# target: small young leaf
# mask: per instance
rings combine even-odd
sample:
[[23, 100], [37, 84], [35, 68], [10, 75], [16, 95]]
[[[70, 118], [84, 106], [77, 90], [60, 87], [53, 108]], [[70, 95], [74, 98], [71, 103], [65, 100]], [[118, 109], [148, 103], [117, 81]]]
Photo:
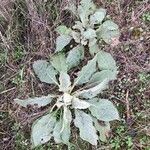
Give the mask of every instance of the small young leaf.
[[58, 52], [62, 51], [64, 47], [68, 45], [72, 39], [72, 37], [68, 35], [61, 35], [57, 37], [56, 42], [56, 52]]
[[74, 86], [75, 85], [80, 85], [85, 83], [88, 82], [92, 75], [95, 73], [96, 69], [96, 58], [95, 56], [92, 60], [88, 61], [87, 65], [82, 68], [82, 69], [78, 74], [78, 76], [75, 80]]
[[59, 91], [66, 92], [68, 92], [70, 88], [71, 84], [70, 77], [67, 73], [63, 72], [60, 72], [59, 83], [60, 81], [59, 90]]
[[81, 100], [78, 98], [73, 98], [72, 103], [72, 107], [76, 109], [86, 109], [90, 107], [90, 103], [87, 102], [83, 100]]
[[62, 98], [64, 98], [61, 100], [65, 103], [66, 107], [67, 105], [71, 105], [71, 103], [73, 96], [69, 95], [71, 94], [65, 93], [64, 94]]
[[66, 61], [68, 65], [69, 70], [70, 69], [76, 66], [80, 63], [81, 59], [82, 61], [84, 57], [84, 47], [80, 45], [77, 46], [70, 51], [69, 52], [68, 57], [67, 55], [67, 60]]
[[82, 111], [76, 110], [75, 113], [75, 117], [74, 122], [75, 126], [79, 128], [80, 133], [80, 137], [84, 140], [92, 144], [93, 145], [97, 145], [98, 136], [97, 136], [95, 127], [93, 125], [93, 121], [91, 116], [87, 114]]
[[111, 121], [115, 120], [119, 120], [119, 115], [117, 110], [113, 104], [113, 103], [106, 99], [94, 99], [89, 101], [87, 101], [93, 105], [90, 108], [89, 106], [89, 110], [90, 110], [92, 115], [98, 119], [104, 121], [108, 122]]
[[33, 68], [35, 73], [41, 81], [46, 83], [53, 84], [54, 84], [54, 83], [58, 85], [55, 75], [57, 74], [57, 71], [52, 67], [53, 66], [46, 61], [44, 60], [38, 60], [33, 63]]
[[116, 63], [112, 56], [110, 56], [112, 55], [108, 53], [103, 51], [100, 51], [97, 55], [97, 60], [99, 68], [99, 69], [104, 70], [112, 70], [116, 71], [117, 70]]
[[93, 29], [90, 28], [88, 29], [84, 32], [82, 33], [84, 34], [82, 34], [85, 39], [92, 39], [96, 37], [96, 31]]
[[117, 75], [117, 71], [105, 70], [101, 70], [103, 71], [97, 72], [94, 74], [93, 75], [90, 80], [89, 83], [92, 83], [99, 82], [99, 83], [105, 80], [106, 79], [110, 81], [113, 80], [115, 80]]
[[[92, 56], [93, 56], [100, 51], [100, 49], [98, 45], [99, 44], [94, 43], [96, 44], [92, 45], [89, 43], [89, 51]], [[90, 42], [90, 41], [89, 40], [89, 42]]]
[[106, 89], [108, 86], [108, 80], [106, 79], [104, 80], [102, 80], [104, 81], [100, 83], [94, 87], [86, 90], [80, 91], [82, 92], [78, 92], [77, 91], [76, 96], [83, 98], [90, 99], [96, 97], [100, 92], [101, 94], [102, 90]]
[[47, 96], [37, 97], [25, 99], [26, 100], [17, 99], [13, 100], [16, 101], [14, 102], [24, 107], [27, 107], [29, 105], [40, 107], [42, 107], [48, 105], [50, 102], [51, 104], [52, 99], [53, 99], [51, 95], [49, 95]]
[[32, 147], [34, 147], [38, 146], [47, 142], [51, 139], [52, 135], [52, 132], [54, 128], [56, 122], [56, 118], [51, 115], [53, 114], [48, 114], [44, 116], [43, 116], [39, 119], [36, 121], [35, 122], [32, 126], [31, 137]]
[[101, 141], [106, 142], [107, 140], [108, 134], [109, 136], [110, 128], [110, 123], [109, 122], [105, 122], [105, 123], [106, 124], [102, 125], [99, 123], [98, 122], [95, 118], [94, 123], [94, 125], [97, 131], [98, 129], [100, 136], [99, 137]]
[[71, 29], [66, 27], [67, 26], [61, 25], [56, 28], [56, 32], [60, 34], [61, 35], [69, 35], [71, 33]]
[[106, 15], [106, 9], [101, 8], [97, 10], [94, 14], [90, 16], [90, 22], [92, 25], [96, 24], [100, 24], [102, 22]]
[[67, 72], [68, 68], [68, 64], [67, 66], [65, 55], [62, 53], [59, 53], [55, 54], [55, 55], [51, 57], [51, 63], [52, 65], [57, 71], [62, 72]]
[[73, 38], [76, 43], [80, 43], [81, 41], [81, 34], [80, 33], [76, 31], [72, 31], [71, 34]]

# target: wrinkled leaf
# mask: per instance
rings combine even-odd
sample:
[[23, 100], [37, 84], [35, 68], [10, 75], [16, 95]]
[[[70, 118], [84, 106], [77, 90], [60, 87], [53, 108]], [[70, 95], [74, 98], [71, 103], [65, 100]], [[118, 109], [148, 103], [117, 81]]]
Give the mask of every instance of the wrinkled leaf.
[[94, 14], [90, 16], [90, 22], [92, 25], [96, 24], [100, 24], [102, 22], [106, 15], [106, 9], [101, 8], [97, 10]]
[[51, 102], [53, 99], [51, 95], [46, 96], [38, 97], [37, 97], [25, 99], [26, 100], [17, 99], [13, 100], [16, 101], [14, 102], [24, 107], [27, 107], [28, 105], [40, 107], [48, 105], [50, 102], [51, 104]]
[[95, 99], [88, 101], [89, 102], [93, 105], [90, 108], [89, 106], [89, 110], [90, 110], [92, 115], [98, 119], [104, 121], [108, 122], [111, 121], [115, 120], [119, 120], [119, 115], [117, 110], [111, 101], [110, 101], [106, 99]]
[[57, 37], [56, 42], [56, 52], [59, 52], [63, 50], [65, 46], [67, 46], [70, 42], [72, 39], [72, 37], [68, 35], [61, 35]]
[[82, 33], [84, 34], [82, 34], [85, 39], [92, 39], [96, 37], [96, 31], [93, 29], [90, 28], [88, 29], [84, 32]]
[[117, 71], [105, 70], [101, 70], [103, 71], [97, 72], [94, 74], [93, 75], [90, 80], [89, 83], [92, 83], [99, 82], [99, 83], [105, 80], [106, 78], [108, 81], [115, 80], [117, 75]]
[[69, 91], [71, 84], [70, 77], [67, 73], [63, 72], [61, 72], [60, 75], [59, 80], [60, 84], [59, 87], [59, 91], [65, 92]]
[[81, 91], [76, 93], [76, 96], [83, 98], [90, 99], [95, 97], [102, 92], [102, 90], [106, 89], [108, 86], [108, 80], [106, 79], [107, 80], [102, 80], [104, 81], [100, 83], [94, 87], [91, 88], [86, 90]]
[[69, 35], [71, 33], [71, 29], [63, 25], [61, 25], [56, 28], [57, 33], [59, 33], [61, 35]]
[[69, 69], [74, 67], [78, 65], [80, 62], [80, 61], [84, 59], [84, 47], [80, 45], [77, 46], [70, 51], [69, 52], [68, 56], [67, 57], [66, 61], [68, 65], [68, 67]]
[[36, 121], [35, 122], [32, 126], [31, 137], [32, 146], [34, 147], [45, 143], [47, 142], [51, 139], [53, 130], [56, 122], [56, 118], [51, 115], [53, 114], [46, 114], [48, 115], [43, 116], [39, 119]]
[[72, 103], [72, 107], [76, 109], [86, 109], [90, 107], [90, 103], [87, 102], [83, 100], [81, 100], [78, 98], [73, 98]]
[[51, 64], [44, 60], [38, 60], [33, 63], [33, 68], [35, 73], [41, 81], [47, 83], [52, 84], [56, 83], [54, 84], [58, 84], [55, 76], [57, 73], [57, 71], [53, 68]]
[[68, 68], [68, 66], [66, 62], [65, 54], [61, 53], [59, 53], [55, 54], [55, 55], [51, 57], [51, 63], [56, 70], [60, 72], [67, 72]]
[[75, 112], [75, 116], [74, 123], [77, 128], [79, 128], [80, 133], [80, 137], [84, 140], [92, 144], [93, 145], [97, 145], [98, 136], [97, 136], [95, 127], [93, 125], [93, 121], [91, 116], [87, 114], [82, 111], [76, 110]]
[[99, 137], [101, 141], [106, 142], [107, 140], [108, 134], [109, 136], [110, 128], [110, 123], [108, 122], [106, 122], [103, 124], [98, 123], [97, 119], [96, 121], [95, 119], [94, 124], [97, 131], [98, 129], [100, 136]]
[[116, 71], [117, 70], [116, 63], [114, 59], [111, 55], [112, 54], [102, 51], [100, 51], [97, 55], [97, 60], [99, 68], [99, 69], [104, 70], [112, 70]]
[[88, 61], [87, 66], [86, 64], [78, 74], [78, 76], [75, 80], [75, 85], [80, 85], [89, 81], [89, 80], [94, 73], [95, 71], [96, 73], [96, 58], [95, 56], [92, 60]]

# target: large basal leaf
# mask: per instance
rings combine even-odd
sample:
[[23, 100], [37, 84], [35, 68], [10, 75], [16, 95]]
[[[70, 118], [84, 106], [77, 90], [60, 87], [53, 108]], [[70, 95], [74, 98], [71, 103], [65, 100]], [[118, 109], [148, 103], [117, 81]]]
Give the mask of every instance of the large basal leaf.
[[86, 109], [90, 107], [90, 103], [87, 102], [83, 100], [78, 99], [80, 98], [75, 98], [75, 96], [72, 100], [72, 107], [76, 109]]
[[66, 61], [68, 65], [69, 70], [70, 69], [77, 66], [80, 62], [82, 59], [83, 61], [84, 55], [84, 47], [80, 45], [77, 46], [70, 51], [69, 51]]
[[50, 102], [51, 104], [51, 102], [53, 99], [51, 95], [46, 96], [38, 97], [37, 97], [25, 99], [26, 100], [17, 99], [13, 100], [16, 101], [14, 102], [24, 107], [27, 107], [28, 105], [40, 107], [48, 105]]
[[65, 107], [64, 110], [63, 119], [61, 119], [57, 122], [55, 127], [54, 130], [53, 134], [55, 142], [58, 143], [62, 143], [67, 144], [69, 143], [70, 133], [71, 133], [70, 129], [70, 125], [72, 118], [71, 113], [69, 109]]
[[51, 64], [44, 60], [38, 60], [33, 63], [33, 68], [35, 73], [41, 81], [47, 83], [52, 84], [56, 83], [54, 84], [58, 84], [55, 75], [56, 77], [57, 72], [53, 67]]
[[95, 127], [93, 125], [93, 121], [91, 116], [87, 114], [82, 111], [76, 110], [75, 112], [75, 116], [74, 123], [77, 128], [79, 128], [80, 133], [80, 137], [84, 140], [92, 144], [93, 145], [97, 145], [98, 136], [97, 136]]
[[61, 35], [69, 35], [71, 33], [71, 29], [63, 25], [61, 25], [56, 28], [56, 32], [60, 34]]
[[97, 31], [97, 36], [100, 40], [102, 38], [105, 42], [109, 44], [110, 43], [111, 43], [114, 38], [119, 38], [120, 34], [118, 25], [113, 22], [109, 20], [106, 21], [101, 25]]
[[105, 51], [100, 51], [97, 55], [97, 59], [98, 65], [100, 70], [112, 70], [116, 71], [117, 69], [115, 60], [113, 58], [110, 53], [104, 52]]
[[110, 123], [109, 122], [99, 123], [97, 119], [94, 119], [94, 125], [96, 129], [97, 130], [98, 130], [100, 135], [99, 138], [101, 141], [106, 142], [107, 140], [108, 135], [109, 137], [110, 127]]
[[103, 71], [97, 72], [94, 74], [93, 75], [90, 80], [89, 83], [92, 83], [99, 82], [99, 83], [105, 80], [106, 78], [108, 81], [115, 80], [117, 75], [117, 71], [105, 70], [101, 70]]
[[65, 46], [67, 46], [70, 42], [72, 39], [72, 37], [68, 35], [61, 35], [57, 37], [56, 42], [56, 52], [59, 52], [63, 50]]
[[56, 118], [51, 115], [53, 114], [48, 114], [35, 121], [35, 122], [32, 126], [31, 137], [32, 147], [34, 147], [38, 146], [47, 142], [51, 139], [53, 130], [56, 122]]
[[90, 16], [90, 22], [92, 25], [96, 24], [100, 24], [102, 22], [106, 15], [106, 9], [101, 8], [97, 10], [94, 14]]
[[67, 72], [68, 68], [68, 66], [66, 62], [66, 58], [64, 53], [58, 53], [54, 55], [51, 57], [51, 63], [52, 65], [57, 71], [62, 72]]
[[78, 76], [75, 80], [74, 86], [75, 85], [80, 85], [88, 82], [91, 77], [96, 71], [96, 58], [95, 56], [92, 60], [88, 61], [87, 66], [86, 64], [78, 74]]
[[63, 72], [60, 72], [59, 81], [60, 85], [59, 83], [59, 91], [66, 92], [68, 92], [70, 88], [71, 84], [70, 77], [67, 73]]
[[108, 87], [108, 80], [106, 79], [104, 80], [102, 80], [104, 81], [100, 83], [94, 87], [91, 88], [86, 90], [81, 91], [76, 93], [76, 96], [83, 98], [90, 99], [95, 97], [104, 90]]
[[93, 106], [89, 107], [89, 111], [90, 110], [92, 115], [98, 119], [104, 121], [108, 122], [111, 121], [115, 120], [119, 120], [119, 115], [117, 110], [111, 101], [110, 101], [106, 99], [94, 99], [89, 101], [92, 105]]

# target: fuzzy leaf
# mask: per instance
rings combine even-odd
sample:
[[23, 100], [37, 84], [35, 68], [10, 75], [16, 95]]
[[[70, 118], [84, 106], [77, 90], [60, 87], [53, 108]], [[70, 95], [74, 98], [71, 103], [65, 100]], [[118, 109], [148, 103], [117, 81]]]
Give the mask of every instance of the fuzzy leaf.
[[65, 93], [64, 94], [62, 98], [64, 98], [61, 100], [65, 103], [66, 107], [67, 105], [71, 105], [71, 103], [73, 96], [69, 95], [71, 94]]
[[116, 71], [117, 69], [115, 60], [113, 58], [110, 53], [104, 52], [105, 51], [100, 51], [97, 55], [97, 60], [99, 68], [99, 69], [104, 70], [112, 70]]
[[86, 90], [80, 91], [82, 92], [78, 92], [77, 91], [76, 96], [83, 98], [90, 99], [96, 97], [100, 92], [101, 94], [102, 90], [106, 89], [108, 86], [108, 80], [106, 79], [107, 80], [102, 80], [104, 81], [100, 83], [94, 87]]
[[99, 83], [105, 80], [106, 78], [108, 81], [115, 80], [117, 75], [117, 71], [105, 70], [101, 70], [103, 71], [97, 72], [94, 74], [93, 75], [90, 80], [89, 83], [92, 83], [99, 82]]
[[48, 105], [50, 102], [51, 104], [51, 102], [53, 99], [51, 95], [49, 95], [47, 96], [37, 97], [25, 99], [26, 100], [17, 99], [13, 100], [16, 101], [14, 102], [24, 107], [27, 107], [29, 105], [33, 106], [42, 107]]
[[78, 77], [75, 79], [75, 83], [73, 84], [78, 85], [80, 85], [89, 81], [89, 80], [96, 70], [96, 58], [95, 56], [92, 60], [88, 61], [87, 65], [83, 67], [81, 71], [78, 73]]
[[66, 61], [68, 65], [68, 69], [69, 67], [70, 69], [76, 66], [80, 63], [80, 61], [84, 59], [84, 47], [80, 45], [77, 46], [70, 51], [69, 52], [68, 57], [67, 55], [67, 60]]
[[117, 110], [113, 104], [113, 103], [106, 99], [95, 99], [91, 100], [88, 102], [92, 104], [91, 108], [90, 106], [89, 109], [90, 110], [92, 115], [98, 119], [104, 121], [108, 122], [111, 121], [115, 120], [119, 120], [119, 115]]
[[90, 107], [90, 103], [87, 102], [83, 100], [81, 100], [78, 98], [73, 98], [72, 103], [72, 107], [76, 109], [86, 109]]
[[55, 54], [55, 55], [51, 57], [51, 63], [52, 65], [57, 71], [62, 72], [67, 72], [68, 68], [68, 64], [67, 66], [65, 55], [62, 53], [59, 53]]
[[102, 22], [106, 15], [106, 9], [101, 8], [97, 10], [94, 14], [90, 16], [90, 22], [92, 25], [96, 24], [100, 24]]
[[66, 27], [67, 26], [61, 25], [56, 28], [56, 32], [60, 34], [61, 35], [69, 35], [71, 33], [71, 29]]
[[56, 83], [54, 84], [58, 84], [55, 76], [57, 73], [57, 71], [53, 68], [51, 64], [44, 60], [38, 60], [33, 63], [33, 68], [35, 73], [41, 81], [47, 83], [52, 84]]
[[89, 45], [89, 51], [92, 56], [93, 56], [100, 51], [99, 46], [96, 44], [92, 45]]
[[59, 91], [66, 92], [68, 92], [70, 88], [71, 84], [70, 77], [67, 73], [61, 72], [60, 75], [59, 80], [60, 84], [59, 87]]
[[51, 139], [52, 135], [52, 132], [54, 128], [56, 122], [56, 118], [51, 115], [53, 114], [48, 114], [35, 121], [33, 125], [32, 124], [31, 138], [32, 146], [34, 147], [38, 146], [47, 142]]
[[92, 39], [96, 37], [96, 31], [90, 28], [88, 29], [84, 32], [82, 33], [84, 34], [82, 34], [85, 39]]
[[98, 135], [97, 137], [96, 131], [93, 125], [93, 121], [91, 116], [87, 114], [82, 111], [76, 110], [75, 113], [75, 117], [74, 122], [75, 126], [79, 128], [80, 133], [80, 137], [84, 140], [92, 144], [93, 145], [97, 145]]
[[79, 32], [73, 31], [72, 30], [71, 34], [73, 38], [76, 43], [80, 43], [81, 34]]
[[101, 25], [97, 31], [97, 36], [100, 40], [102, 38], [105, 42], [109, 44], [110, 43], [112, 42], [112, 39], [117, 38], [119, 38], [120, 34], [118, 25], [113, 22], [109, 20], [107, 21], [106, 21]]
[[56, 42], [56, 52], [58, 52], [62, 51], [64, 47], [68, 45], [72, 39], [72, 37], [68, 35], [61, 35], [57, 37]]
[[97, 131], [98, 129], [100, 136], [99, 137], [101, 141], [106, 142], [107, 140], [108, 134], [109, 136], [110, 128], [110, 123], [109, 122], [105, 122], [105, 124], [101, 125], [103, 124], [98, 123], [97, 119], [96, 121], [95, 119], [94, 124]]

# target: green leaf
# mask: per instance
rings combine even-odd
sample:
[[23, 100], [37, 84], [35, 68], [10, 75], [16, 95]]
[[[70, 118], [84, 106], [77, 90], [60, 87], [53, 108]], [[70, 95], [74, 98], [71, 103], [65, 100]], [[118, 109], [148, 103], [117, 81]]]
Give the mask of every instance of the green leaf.
[[111, 43], [114, 38], [119, 38], [120, 34], [118, 25], [113, 22], [109, 20], [107, 21], [106, 21], [101, 25], [97, 31], [97, 36], [100, 40], [102, 38], [105, 42], [109, 44], [110, 43]]
[[51, 139], [53, 130], [56, 122], [56, 118], [55, 117], [54, 118], [52, 114], [48, 114], [35, 121], [35, 122], [32, 126], [31, 137], [32, 147], [34, 147], [38, 146], [47, 142]]
[[95, 56], [92, 60], [88, 61], [87, 65], [82, 68], [82, 69], [78, 74], [78, 76], [75, 80], [74, 86], [75, 85], [80, 85], [88, 82], [93, 74], [96, 72], [96, 58]]
[[[89, 51], [92, 56], [93, 56], [99, 52], [100, 50], [98, 44], [95, 43], [94, 45], [89, 43]], [[90, 41], [89, 40], [89, 42], [90, 42]]]
[[72, 37], [68, 35], [61, 35], [57, 37], [56, 42], [56, 52], [59, 52], [63, 50], [65, 46], [67, 46], [70, 42], [72, 39]]
[[106, 142], [107, 140], [108, 134], [109, 136], [110, 128], [110, 123], [108, 122], [106, 122], [102, 124], [98, 123], [98, 122], [95, 118], [94, 125], [97, 131], [98, 129], [100, 136], [99, 137], [101, 141]]
[[78, 99], [80, 98], [75, 98], [75, 96], [72, 100], [72, 107], [76, 109], [86, 109], [90, 107], [90, 103], [87, 102], [83, 100]]
[[102, 90], [106, 89], [108, 86], [108, 80], [106, 79], [107, 80], [102, 80], [104, 81], [100, 83], [94, 87], [91, 88], [86, 90], [81, 91], [76, 93], [76, 96], [83, 98], [90, 99], [94, 97], [95, 97], [102, 92]]
[[81, 38], [81, 34], [80, 33], [76, 31], [72, 31], [71, 34], [73, 38], [76, 43], [80, 43]]
[[48, 105], [50, 102], [51, 104], [51, 102], [53, 99], [51, 95], [47, 95], [49, 96], [45, 96], [32, 98], [24, 99], [26, 100], [17, 99], [13, 100], [16, 101], [14, 102], [24, 107], [27, 107], [29, 105], [40, 107], [42, 107]]
[[70, 77], [67, 73], [61, 72], [60, 75], [59, 80], [60, 84], [59, 87], [59, 91], [66, 92], [68, 92], [70, 89], [71, 84]]
[[76, 66], [80, 63], [80, 61], [84, 59], [84, 47], [80, 45], [77, 46], [70, 51], [69, 52], [68, 57], [67, 55], [67, 60], [66, 61], [68, 65], [69, 70], [70, 69]]
[[56, 28], [56, 32], [57, 32], [61, 35], [69, 35], [71, 33], [71, 29], [66, 27], [67, 26], [61, 25]]
[[82, 34], [85, 39], [92, 39], [96, 37], [96, 31], [90, 28], [88, 29], [84, 32], [82, 33], [84, 34]]
[[99, 83], [105, 80], [106, 78], [108, 81], [115, 80], [117, 75], [117, 71], [105, 70], [101, 70], [103, 71], [97, 72], [94, 74], [93, 75], [90, 80], [89, 83], [92, 83], [99, 82]]
[[102, 22], [106, 15], [106, 9], [101, 8], [97, 10], [94, 14], [90, 16], [90, 22], [92, 25], [96, 24], [100, 24]]
[[33, 63], [33, 68], [35, 73], [41, 81], [47, 83], [52, 84], [56, 84], [58, 85], [57, 81], [55, 75], [56, 77], [57, 72], [53, 67], [51, 64], [44, 60], [38, 60]]
[[117, 110], [113, 104], [113, 103], [106, 99], [94, 99], [89, 101], [87, 101], [93, 105], [90, 108], [89, 106], [89, 110], [90, 110], [92, 115], [98, 119], [104, 121], [108, 122], [111, 121], [115, 120], [119, 120], [119, 115]]
[[75, 112], [75, 116], [74, 123], [77, 128], [79, 128], [80, 133], [80, 137], [84, 140], [92, 144], [93, 145], [97, 145], [98, 136], [97, 136], [95, 127], [93, 125], [93, 121], [91, 116], [87, 114], [82, 111], [76, 110]]
[[58, 53], [54, 55], [51, 57], [51, 63], [52, 65], [57, 71], [62, 72], [67, 72], [68, 68], [68, 66], [66, 62], [65, 54], [63, 53]]
[[113, 58], [110, 53], [104, 52], [105, 51], [100, 51], [97, 55], [97, 60], [99, 69], [104, 70], [112, 70], [116, 71], [117, 69], [115, 60]]

